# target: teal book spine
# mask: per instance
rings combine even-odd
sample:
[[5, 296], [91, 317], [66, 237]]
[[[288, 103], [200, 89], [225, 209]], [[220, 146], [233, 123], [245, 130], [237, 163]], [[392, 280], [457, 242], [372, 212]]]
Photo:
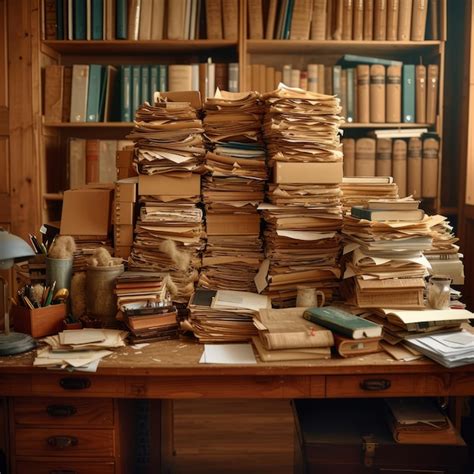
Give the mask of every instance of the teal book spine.
[[292, 17], [294, 5], [294, 0], [288, 0], [287, 8], [287, 12], [285, 18], [285, 22], [283, 35], [283, 39], [288, 39], [290, 38]]
[[74, 40], [86, 40], [86, 0], [74, 0], [73, 4], [74, 6], [74, 18], [73, 22], [74, 26]]
[[134, 119], [135, 113], [140, 104], [141, 94], [140, 96], [141, 82], [141, 66], [137, 65], [132, 65], [132, 73], [131, 94], [132, 92], [131, 101], [131, 110], [132, 120]]
[[98, 121], [103, 122], [104, 120], [105, 112], [106, 90], [108, 85], [107, 82], [108, 78], [107, 69], [110, 66], [102, 66], [101, 77], [100, 87], [99, 102], [99, 116]]
[[372, 210], [361, 207], [355, 206], [351, 208], [351, 216], [359, 219], [372, 220]]
[[56, 39], [59, 40], [63, 40], [65, 39], [64, 30], [64, 10], [66, 5], [65, 4], [64, 0], [56, 0], [56, 22], [57, 26], [56, 33]]
[[160, 92], [164, 92], [168, 90], [167, 66], [168, 65], [159, 65], [159, 90]]
[[340, 98], [341, 98], [341, 75], [342, 67], [338, 65], [334, 65], [336, 66], [333, 66], [333, 94]]
[[140, 94], [141, 98], [140, 102], [142, 105], [145, 101], [150, 103], [150, 86], [149, 81], [150, 71], [150, 67], [148, 66], [142, 66], [141, 69], [141, 92]]
[[347, 89], [346, 93], [347, 103], [346, 109], [347, 109], [346, 116], [346, 120], [349, 124], [355, 121], [355, 102], [354, 91], [355, 69], [350, 67], [347, 71]]
[[131, 70], [132, 66], [126, 65], [128, 66], [121, 66], [120, 75], [121, 73], [121, 114], [120, 114], [122, 122], [132, 122], [131, 115]]
[[103, 66], [94, 64], [91, 64], [89, 70], [89, 81], [88, 90], [87, 107], [86, 122], [99, 122], [100, 112], [99, 106], [100, 100], [100, 96], [102, 84]]
[[368, 64], [380, 64], [386, 66], [402, 66], [403, 64], [401, 61], [386, 59], [367, 56], [363, 56], [350, 54], [345, 54], [339, 62], [343, 63]]
[[103, 40], [103, 13], [104, 9], [103, 0], [92, 0], [92, 40]]
[[404, 123], [415, 123], [415, 65], [404, 65], [403, 68], [402, 93], [403, 98], [402, 102], [403, 120]]
[[127, 0], [116, 0], [116, 39], [127, 39], [128, 14], [128, 5]]
[[159, 87], [159, 66], [155, 65], [154, 66], [150, 66], [150, 104], [154, 105], [153, 104], [153, 99], [154, 93], [160, 90]]

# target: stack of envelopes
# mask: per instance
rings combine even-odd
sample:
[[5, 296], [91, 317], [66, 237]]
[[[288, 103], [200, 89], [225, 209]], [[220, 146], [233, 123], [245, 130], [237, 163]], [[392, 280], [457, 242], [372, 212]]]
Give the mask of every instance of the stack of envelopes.
[[343, 293], [349, 303], [362, 308], [374, 308], [386, 306], [405, 308], [423, 308], [424, 277], [428, 274], [429, 263], [422, 253], [433, 245], [430, 230], [431, 217], [426, 216], [419, 222], [395, 221], [370, 221], [345, 215], [342, 230], [346, 244], [344, 250], [346, 266], [342, 288]]
[[249, 291], [255, 291], [254, 278], [263, 259], [263, 250], [260, 238], [260, 217], [256, 208], [264, 200], [264, 188], [267, 177], [264, 147], [261, 130], [263, 111], [263, 105], [257, 93], [232, 93], [218, 90], [214, 98], [208, 98], [204, 105], [206, 115], [203, 121], [208, 150], [205, 165], [207, 173], [203, 180], [203, 200], [205, 204], [208, 245], [203, 257], [200, 285], [209, 288]]
[[[202, 168], [205, 151], [202, 135], [203, 129], [196, 108], [200, 106], [199, 92], [167, 93], [165, 97], [157, 96], [154, 107], [145, 103], [137, 110], [134, 130], [129, 137], [135, 141], [135, 159], [139, 174], [139, 189], [146, 189], [148, 194], [138, 197], [141, 207], [135, 230], [135, 238], [129, 261], [130, 268], [134, 270], [168, 272], [175, 285], [173, 301], [177, 303], [187, 303], [194, 290], [201, 262], [200, 252], [205, 248], [205, 234], [203, 222], [203, 212], [197, 205], [200, 199], [200, 176], [197, 181], [198, 186], [188, 190], [185, 183], [196, 181], [190, 171], [199, 172]], [[164, 183], [168, 178], [184, 183], [179, 185], [179, 190], [164, 188]]]
[[[340, 269], [337, 261], [340, 251], [340, 237], [338, 233], [342, 223], [339, 183], [342, 177], [342, 152], [338, 133], [341, 122], [339, 98], [280, 86], [277, 90], [264, 95], [266, 110], [264, 122], [264, 134], [267, 145], [269, 163], [273, 168], [273, 182], [268, 185], [267, 202], [259, 206], [265, 221], [265, 261], [256, 280], [258, 291], [265, 289], [275, 307], [294, 306], [298, 285], [307, 285], [323, 290], [329, 302], [339, 286]], [[335, 172], [331, 178], [326, 172], [328, 163]]]

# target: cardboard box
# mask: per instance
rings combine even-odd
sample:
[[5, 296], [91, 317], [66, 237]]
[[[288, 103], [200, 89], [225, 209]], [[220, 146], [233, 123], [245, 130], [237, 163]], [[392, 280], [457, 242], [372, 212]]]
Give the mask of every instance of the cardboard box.
[[296, 163], [276, 162], [274, 168], [274, 182], [280, 184], [333, 184], [342, 182], [343, 174], [343, 162], [317, 163]]
[[134, 221], [134, 212], [135, 204], [132, 202], [116, 202], [114, 209], [114, 224], [119, 225], [133, 225]]
[[258, 235], [260, 231], [260, 216], [258, 215], [221, 214], [215, 215], [206, 215], [206, 227], [207, 235], [234, 235], [238, 236], [243, 235]]
[[133, 243], [133, 233], [134, 225], [115, 225], [114, 230], [114, 246], [131, 246]]
[[126, 260], [129, 258], [131, 251], [132, 247], [130, 246], [124, 245], [122, 246], [115, 246], [114, 256], [122, 258]]
[[15, 331], [28, 334], [35, 338], [56, 334], [62, 330], [62, 323], [66, 316], [66, 304], [56, 304], [32, 309], [21, 306], [13, 305], [11, 309], [11, 316]]
[[134, 150], [133, 148], [131, 149], [125, 149], [118, 151], [117, 150], [116, 159], [116, 166], [119, 168], [129, 168], [132, 164], [133, 162]]
[[115, 202], [128, 202], [135, 203], [136, 201], [137, 193], [138, 177], [132, 177], [117, 181], [115, 184]]
[[62, 211], [60, 231], [61, 235], [84, 236], [107, 236], [110, 230], [111, 216], [112, 190], [107, 189], [82, 188], [78, 189], [65, 191]]
[[179, 196], [193, 196], [200, 195], [201, 189], [201, 177], [199, 174], [189, 173], [178, 173], [183, 176], [181, 177], [162, 175], [139, 175], [138, 180], [138, 195], [156, 195]]

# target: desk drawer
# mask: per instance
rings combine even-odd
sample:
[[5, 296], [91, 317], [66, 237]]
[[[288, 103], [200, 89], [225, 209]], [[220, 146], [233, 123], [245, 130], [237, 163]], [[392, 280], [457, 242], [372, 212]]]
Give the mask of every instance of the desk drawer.
[[51, 375], [50, 374], [32, 375], [32, 392], [39, 395], [48, 396], [55, 395], [77, 397], [92, 397], [101, 395], [116, 396], [120, 396], [124, 391], [124, 385], [122, 377], [110, 376], [106, 376], [100, 377], [91, 375], [79, 375], [57, 374]]
[[114, 430], [63, 428], [17, 428], [15, 432], [16, 456], [56, 456], [65, 457], [70, 456], [96, 458], [113, 457], [115, 453]]
[[14, 420], [17, 425], [49, 425], [76, 426], [80, 425], [105, 427], [106, 426], [113, 426], [114, 420], [113, 399], [91, 399], [69, 398], [16, 398], [14, 401]]
[[91, 462], [71, 461], [47, 461], [41, 462], [21, 461], [17, 462], [16, 474], [88, 474], [115, 474], [115, 464], [112, 462], [105, 462], [101, 463]]
[[369, 397], [392, 396], [426, 396], [447, 395], [449, 391], [449, 382], [440, 375], [404, 374], [381, 374], [379, 375], [353, 375], [327, 376], [326, 381], [326, 396], [331, 398], [344, 397]]

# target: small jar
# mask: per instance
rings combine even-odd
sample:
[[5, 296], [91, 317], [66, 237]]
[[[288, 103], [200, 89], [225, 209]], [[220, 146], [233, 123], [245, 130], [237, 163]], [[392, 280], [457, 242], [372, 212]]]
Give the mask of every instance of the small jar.
[[448, 309], [450, 305], [450, 290], [451, 280], [448, 276], [442, 275], [433, 275], [430, 279], [428, 285], [428, 302], [431, 308], [436, 309]]

